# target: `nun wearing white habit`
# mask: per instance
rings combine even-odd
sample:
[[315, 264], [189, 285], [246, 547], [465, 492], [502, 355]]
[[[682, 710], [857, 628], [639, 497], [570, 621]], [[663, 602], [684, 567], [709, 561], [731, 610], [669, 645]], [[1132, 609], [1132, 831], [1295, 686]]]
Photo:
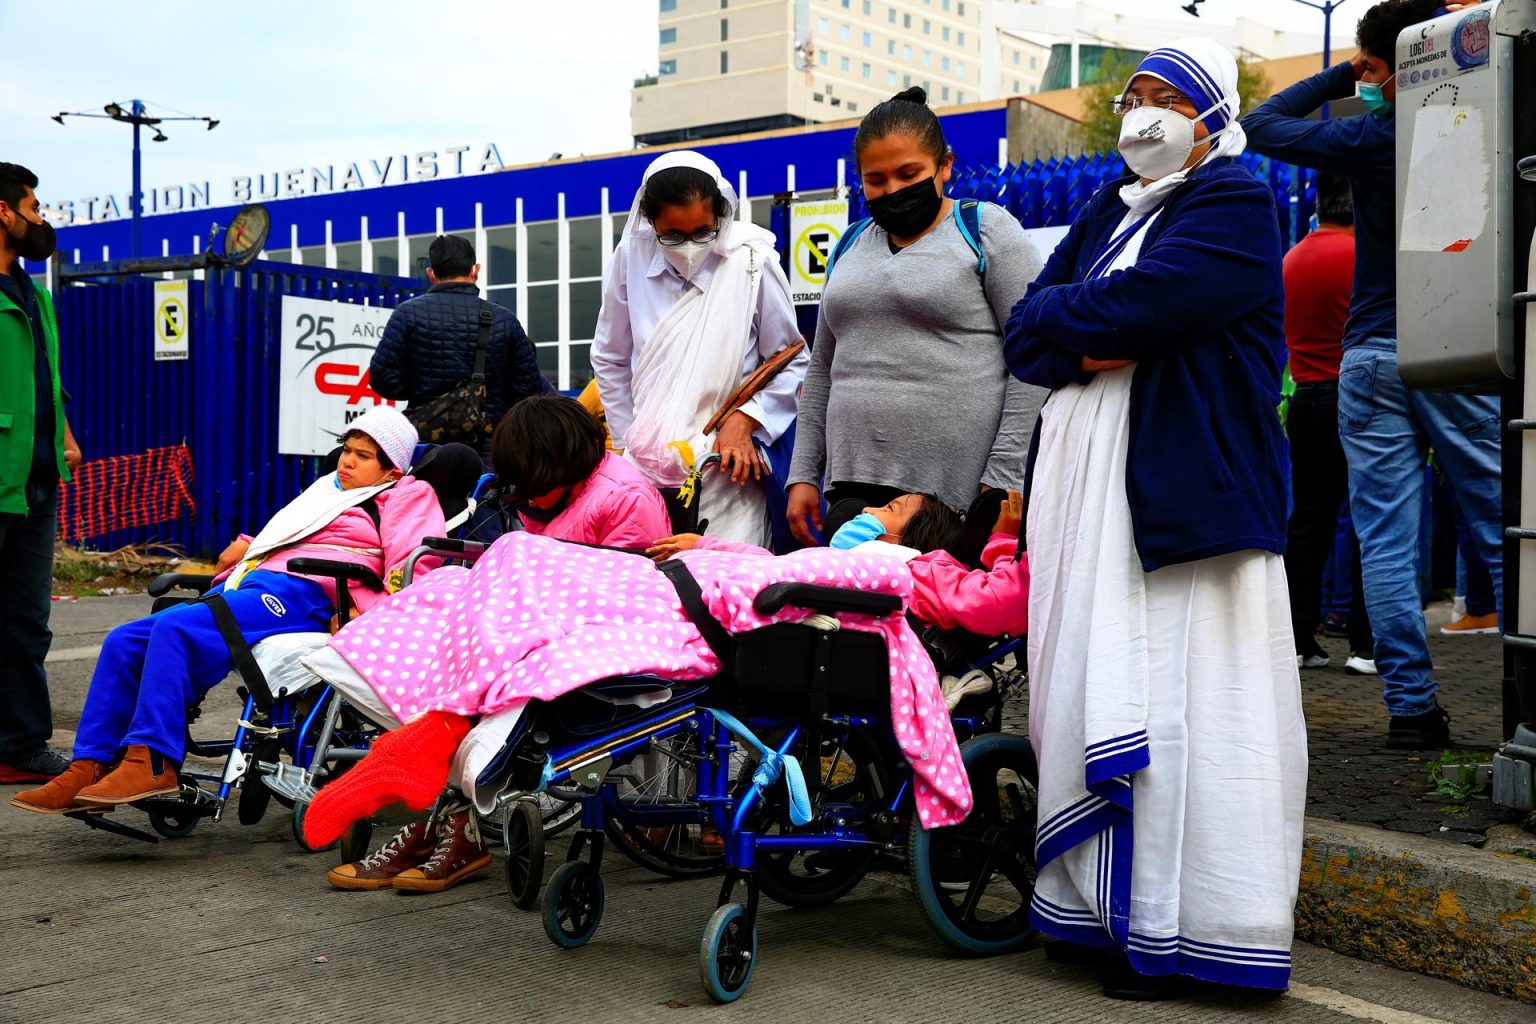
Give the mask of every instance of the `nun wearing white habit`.
[[793, 423], [808, 358], [804, 349], [707, 438], [703, 428], [743, 381], [776, 353], [802, 340], [772, 233], [749, 222], [737, 221], [738, 197], [715, 163], [695, 151], [673, 151], [654, 160], [647, 169], [605, 277], [603, 299], [591, 351], [594, 374], [614, 443], [662, 492], [676, 491], [688, 474], [672, 442], [687, 441], [698, 459], [715, 450], [723, 455], [721, 470], [704, 475], [698, 512], [712, 536], [767, 547], [771, 539], [766, 500], [759, 478], [767, 471], [758, 448], [771, 446]]
[[1281, 252], [1274, 197], [1233, 159], [1244, 149], [1234, 58], [1211, 40], [1191, 38], [1154, 51], [1139, 65], [1120, 101], [1120, 149], [1133, 173], [1095, 194], [1010, 317], [1004, 340], [1010, 369], [1023, 380], [1053, 389], [1040, 417], [1026, 526], [1031, 572], [1029, 644], [1030, 732], [1039, 756], [1038, 879], [1030, 912], [1059, 957], [1103, 962], [1107, 996], [1136, 999], [1168, 998], [1188, 991], [1190, 979], [1276, 991], [1288, 985], [1305, 800], [1306, 740], [1282, 557], [1285, 535], [1285, 444], [1276, 412], [1283, 358]]

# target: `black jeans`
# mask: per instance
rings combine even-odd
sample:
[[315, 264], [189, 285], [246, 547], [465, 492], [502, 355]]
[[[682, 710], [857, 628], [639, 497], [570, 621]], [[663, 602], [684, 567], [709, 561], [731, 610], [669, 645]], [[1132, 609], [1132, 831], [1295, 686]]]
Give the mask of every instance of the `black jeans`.
[[33, 480], [25, 489], [30, 511], [25, 514], [0, 514], [0, 571], [7, 577], [0, 587], [0, 761], [31, 753], [46, 743], [52, 732], [52, 717], [44, 663], [52, 638], [48, 623], [51, 606], [51, 584], [57, 521], [57, 484]]
[[[1298, 383], [1287, 414], [1293, 500], [1285, 560], [1294, 637], [1298, 653], [1310, 650], [1315, 641], [1315, 630], [1320, 621], [1322, 574], [1335, 538], [1340, 510], [1348, 494], [1348, 472], [1338, 430], [1338, 392], [1334, 382]], [[1373, 650], [1373, 639], [1361, 580], [1357, 541], [1351, 609], [1348, 618], [1350, 651], [1370, 654]]]

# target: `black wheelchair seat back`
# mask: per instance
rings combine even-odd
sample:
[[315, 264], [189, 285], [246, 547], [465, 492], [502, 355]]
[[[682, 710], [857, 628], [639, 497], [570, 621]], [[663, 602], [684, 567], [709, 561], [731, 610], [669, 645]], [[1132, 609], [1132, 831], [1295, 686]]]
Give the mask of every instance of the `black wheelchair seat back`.
[[729, 682], [719, 688], [738, 709], [757, 714], [783, 714], [799, 717], [817, 717], [821, 714], [869, 714], [882, 716], [889, 713], [889, 656], [885, 640], [879, 634], [848, 629], [829, 630], [800, 623], [779, 623], [735, 636], [735, 659]]

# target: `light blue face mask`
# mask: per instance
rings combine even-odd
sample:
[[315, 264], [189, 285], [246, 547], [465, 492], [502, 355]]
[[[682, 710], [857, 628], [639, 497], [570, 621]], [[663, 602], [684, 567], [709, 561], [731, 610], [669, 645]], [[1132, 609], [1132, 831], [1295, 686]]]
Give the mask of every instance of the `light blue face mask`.
[[840, 527], [828, 543], [831, 548], [842, 550], [848, 550], [868, 541], [877, 540], [887, 534], [884, 524], [871, 513], [866, 512], [858, 515]]
[[1381, 84], [1359, 81], [1357, 85], [1357, 96], [1371, 114], [1390, 114], [1393, 109], [1393, 103], [1383, 97], [1383, 88]]

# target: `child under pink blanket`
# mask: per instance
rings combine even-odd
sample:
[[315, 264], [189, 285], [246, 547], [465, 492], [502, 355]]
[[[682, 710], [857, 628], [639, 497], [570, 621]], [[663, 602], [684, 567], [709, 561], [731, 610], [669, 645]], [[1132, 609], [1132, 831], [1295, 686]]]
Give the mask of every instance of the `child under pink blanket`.
[[[720, 669], [719, 661], [686, 615], [672, 585], [649, 560], [629, 554], [572, 545], [522, 532], [500, 538], [470, 569], [445, 567], [398, 593], [336, 635], [331, 643], [409, 729], [420, 715], [441, 720], [444, 735], [433, 740], [434, 750], [444, 750], [442, 772], [431, 766], [439, 790], [456, 740], [469, 727], [444, 717], [489, 715], [530, 699], [547, 700], [594, 681], [620, 675], [654, 674], [681, 681], [709, 677]], [[843, 615], [843, 627], [882, 634], [889, 650], [891, 709], [896, 739], [915, 771], [919, 819], [929, 828], [962, 822], [972, 805], [971, 795], [933, 664], [903, 616]], [[774, 582], [804, 582], [895, 594], [905, 603], [912, 591], [912, 575], [899, 560], [863, 553], [811, 549], [780, 557], [701, 550], [679, 555], [698, 580], [708, 610], [733, 634], [811, 615], [793, 607], [766, 618], [752, 608], [756, 594]], [[321, 791], [306, 817], [309, 824], [339, 833], [346, 826], [339, 815], [348, 777]], [[395, 743], [386, 756], [405, 760]], [[377, 748], [353, 774], [384, 750]], [[411, 754], [412, 770], [425, 767]]]

